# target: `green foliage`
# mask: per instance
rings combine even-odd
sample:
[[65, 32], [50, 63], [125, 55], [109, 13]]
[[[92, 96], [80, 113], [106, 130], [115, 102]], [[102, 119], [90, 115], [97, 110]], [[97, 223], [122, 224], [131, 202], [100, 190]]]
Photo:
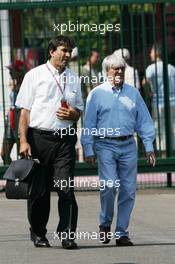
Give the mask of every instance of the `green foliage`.
[[[61, 8], [52, 8], [44, 9], [40, 8], [32, 9], [28, 9], [24, 10], [22, 15], [23, 19], [24, 36], [28, 41], [29, 44], [37, 46], [38, 42], [44, 49], [45, 40], [50, 38], [53, 36], [60, 34], [60, 33], [57, 29], [54, 32], [54, 24], [56, 29], [56, 26], [65, 24], [67, 25], [73, 23], [76, 27], [76, 31], [68, 31], [64, 33], [74, 37], [78, 44], [79, 50], [83, 51], [80, 57], [81, 57], [82, 63], [85, 61], [90, 51], [90, 49], [95, 48], [103, 50], [105, 37], [105, 33], [103, 34], [106, 28], [109, 23], [113, 25], [120, 23], [120, 10], [119, 5], [105, 5], [103, 6], [86, 6]], [[102, 24], [99, 31], [98, 29], [98, 24]], [[84, 31], [82, 30], [87, 29]]]

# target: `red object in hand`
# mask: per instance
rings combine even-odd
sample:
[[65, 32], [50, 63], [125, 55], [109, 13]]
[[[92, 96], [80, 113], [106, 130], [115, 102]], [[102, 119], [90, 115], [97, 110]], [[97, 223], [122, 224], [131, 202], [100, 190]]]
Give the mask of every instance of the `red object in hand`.
[[13, 129], [15, 128], [15, 109], [11, 108], [10, 109], [9, 116], [10, 124], [10, 128]]
[[62, 99], [61, 102], [61, 107], [65, 108], [69, 108], [68, 107], [67, 103], [65, 99]]

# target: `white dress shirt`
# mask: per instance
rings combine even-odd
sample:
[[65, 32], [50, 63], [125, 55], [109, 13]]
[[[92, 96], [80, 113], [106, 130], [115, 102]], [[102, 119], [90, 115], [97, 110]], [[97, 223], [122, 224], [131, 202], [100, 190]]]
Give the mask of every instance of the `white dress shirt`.
[[[61, 105], [61, 99], [64, 97], [71, 106], [80, 110], [83, 110], [83, 104], [81, 92], [81, 88], [78, 76], [71, 71], [70, 69], [66, 68], [64, 72], [60, 74], [56, 68], [48, 61], [47, 64], [43, 64], [34, 68], [28, 72], [25, 76], [19, 91], [16, 102], [17, 107], [26, 109], [30, 111], [30, 118], [29, 127], [48, 130], [53, 130], [62, 128], [66, 128], [74, 123], [72, 120], [61, 120], [57, 118], [56, 113]], [[55, 78], [56, 78], [61, 87], [64, 92], [64, 96], [61, 92]], [[64, 88], [64, 77], [66, 74], [65, 91]], [[48, 70], [47, 65], [49, 68]]]
[[130, 85], [139, 89], [140, 89], [140, 84], [138, 70], [133, 68], [133, 67], [128, 64], [126, 64], [125, 71], [125, 75], [124, 80], [125, 78], [125, 83], [126, 83]]

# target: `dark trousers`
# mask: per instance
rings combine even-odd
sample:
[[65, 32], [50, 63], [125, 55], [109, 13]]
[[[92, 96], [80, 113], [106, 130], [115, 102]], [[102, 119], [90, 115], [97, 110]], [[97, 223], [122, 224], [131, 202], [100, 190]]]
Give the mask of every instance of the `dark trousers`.
[[[44, 167], [44, 173], [42, 172], [40, 179], [42, 186], [44, 181], [45, 190], [43, 195], [39, 196], [30, 197], [28, 201], [28, 219], [32, 229], [34, 233], [39, 236], [44, 236], [47, 231], [46, 226], [49, 218], [50, 208], [50, 191], [54, 185], [57, 192], [59, 196], [58, 205], [58, 211], [60, 219], [57, 228], [57, 233], [70, 231], [75, 232], [77, 224], [78, 212], [78, 207], [75, 199], [74, 192], [74, 188], [69, 186], [69, 182], [74, 179], [75, 157], [75, 146], [77, 139], [77, 135], [68, 135], [61, 137], [57, 135], [47, 133], [44, 131], [29, 128], [28, 133], [28, 143], [30, 144], [33, 158], [38, 158], [41, 163]], [[64, 188], [61, 188], [61, 182], [65, 182], [63, 183]]]

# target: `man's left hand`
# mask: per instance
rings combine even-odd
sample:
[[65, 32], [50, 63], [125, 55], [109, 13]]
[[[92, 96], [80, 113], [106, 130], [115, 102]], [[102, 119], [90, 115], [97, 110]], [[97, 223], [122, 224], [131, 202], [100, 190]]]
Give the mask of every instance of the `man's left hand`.
[[59, 107], [59, 108], [57, 112], [56, 113], [57, 118], [61, 120], [69, 120], [78, 121], [78, 120], [80, 116], [80, 112], [74, 108], [72, 107], [68, 104], [67, 103], [68, 107], [69, 108]]
[[154, 152], [147, 152], [146, 154], [147, 162], [148, 164], [154, 167], [156, 163], [156, 158]]

